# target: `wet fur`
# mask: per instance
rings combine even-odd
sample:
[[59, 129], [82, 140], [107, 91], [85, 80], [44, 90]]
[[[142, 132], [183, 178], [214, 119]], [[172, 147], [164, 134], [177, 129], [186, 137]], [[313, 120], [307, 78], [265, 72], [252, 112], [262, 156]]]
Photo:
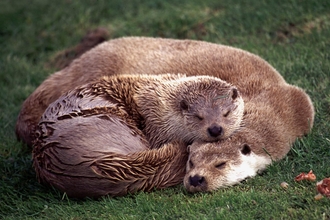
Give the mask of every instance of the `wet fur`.
[[[204, 76], [194, 77], [186, 77], [182, 75], [168, 74], [164, 75], [124, 75], [105, 77], [92, 83], [75, 88], [49, 105], [38, 124], [36, 131], [36, 139], [33, 146], [33, 155], [34, 165], [39, 181], [57, 188], [71, 196], [80, 198], [85, 197], [97, 197], [105, 195], [118, 196], [136, 192], [140, 190], [149, 191], [154, 188], [162, 188], [178, 184], [184, 176], [184, 164], [187, 159], [186, 145], [183, 141], [207, 140], [201, 137], [204, 121], [195, 118], [194, 112], [198, 110], [202, 114], [205, 109], [209, 112], [213, 110], [219, 114], [205, 115], [210, 121], [205, 120], [206, 124], [210, 122], [218, 122], [222, 124], [222, 107], [227, 112], [237, 102], [242, 105], [238, 106], [227, 116], [229, 121], [233, 120], [239, 107], [240, 115], [236, 124], [238, 129], [243, 113], [243, 103], [236, 88], [225, 82], [213, 77]], [[189, 107], [197, 109], [180, 109], [180, 103], [183, 99]], [[185, 123], [184, 118], [195, 121], [192, 125]], [[201, 102], [203, 109], [195, 105]], [[150, 149], [162, 147], [159, 151]], [[189, 125], [193, 126], [190, 134]], [[187, 117], [182, 115], [188, 113]], [[230, 135], [228, 131], [224, 133]]]
[[[96, 198], [106, 195], [113, 196], [122, 196], [140, 191], [149, 191], [169, 187], [181, 183], [185, 173], [185, 164], [188, 156], [185, 145], [177, 143], [168, 144], [159, 149], [142, 149], [138, 152], [126, 154], [112, 152], [107, 149], [103, 150], [84, 145], [68, 146], [64, 146], [58, 143], [46, 148], [34, 147], [34, 166], [38, 176], [39, 181], [44, 184], [53, 186], [71, 197], [79, 198], [83, 198], [87, 197]], [[126, 132], [130, 132], [129, 128]], [[123, 143], [120, 144], [123, 148]]]

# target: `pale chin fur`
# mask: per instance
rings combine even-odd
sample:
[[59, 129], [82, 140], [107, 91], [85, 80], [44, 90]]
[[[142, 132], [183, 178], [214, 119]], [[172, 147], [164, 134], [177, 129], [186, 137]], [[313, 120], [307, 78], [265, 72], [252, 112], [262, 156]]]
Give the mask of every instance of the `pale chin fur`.
[[246, 155], [240, 155], [242, 163], [241, 163], [237, 165], [231, 165], [231, 172], [227, 175], [226, 179], [227, 181], [226, 185], [228, 186], [236, 184], [245, 179], [249, 177], [254, 177], [259, 172], [265, 169], [272, 161], [270, 157], [266, 156], [259, 156], [251, 152], [250, 155], [244, 156]]

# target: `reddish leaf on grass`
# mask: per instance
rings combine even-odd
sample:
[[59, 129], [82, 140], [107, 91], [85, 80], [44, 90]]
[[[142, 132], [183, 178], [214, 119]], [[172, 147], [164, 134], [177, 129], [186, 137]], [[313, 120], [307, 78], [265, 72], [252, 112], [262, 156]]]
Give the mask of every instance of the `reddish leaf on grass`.
[[295, 177], [295, 181], [303, 181], [301, 180], [315, 181], [316, 179], [316, 177], [312, 170], [311, 170], [306, 174], [307, 173], [302, 173]]
[[325, 196], [330, 197], [330, 178], [326, 178], [317, 183], [317, 191], [321, 194]]

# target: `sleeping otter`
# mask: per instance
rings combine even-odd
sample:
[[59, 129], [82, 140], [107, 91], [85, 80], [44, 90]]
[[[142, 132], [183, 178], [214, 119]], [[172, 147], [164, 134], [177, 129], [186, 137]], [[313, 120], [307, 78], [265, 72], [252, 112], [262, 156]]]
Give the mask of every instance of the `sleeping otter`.
[[71, 117], [79, 116], [87, 109], [93, 109], [93, 111], [100, 111], [99, 109], [106, 108], [106, 110], [116, 111], [122, 120], [126, 120], [130, 123], [132, 127], [136, 127], [143, 131], [146, 136], [152, 148], [158, 148], [168, 142], [179, 140], [189, 143], [195, 140], [210, 142], [227, 138], [240, 127], [241, 120], [243, 116], [244, 103], [236, 87], [229, 84], [215, 77], [206, 76], [184, 77], [184, 75], [162, 75], [158, 76], [144, 75], [117, 75], [119, 76], [107, 77], [95, 82], [75, 89], [59, 99], [51, 105], [45, 112], [39, 124], [45, 122]]
[[[183, 178], [184, 172], [184, 165], [187, 153], [183, 152], [186, 144], [196, 140], [205, 141], [214, 141], [227, 138], [240, 127], [240, 123], [243, 116], [244, 103], [239, 93], [235, 87], [217, 78], [206, 76], [186, 77], [182, 75], [123, 75], [106, 77], [94, 82], [74, 89], [54, 102], [47, 108], [40, 121], [36, 133], [37, 138], [35, 142], [33, 152], [34, 166], [40, 181], [58, 188], [71, 196], [80, 197], [90, 196], [95, 197], [108, 194], [113, 195], [121, 195], [139, 190], [149, 190], [155, 187], [163, 187], [177, 184], [179, 177]], [[168, 143], [163, 150], [151, 151], [150, 148], [159, 148]], [[92, 184], [98, 189], [88, 189]], [[76, 188], [77, 183], [81, 188]], [[171, 176], [172, 172], [178, 172]], [[171, 149], [176, 146], [177, 150]]]

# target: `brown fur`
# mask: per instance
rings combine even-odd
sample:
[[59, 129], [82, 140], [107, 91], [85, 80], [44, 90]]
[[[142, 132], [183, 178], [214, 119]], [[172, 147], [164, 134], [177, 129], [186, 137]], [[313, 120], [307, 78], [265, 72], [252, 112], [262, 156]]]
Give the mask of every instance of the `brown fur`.
[[262, 170], [273, 161], [281, 160], [288, 152], [292, 144], [297, 138], [307, 134], [310, 130], [313, 124], [314, 116], [314, 109], [311, 100], [305, 92], [295, 86], [283, 85], [283, 86], [272, 89], [252, 98], [245, 106], [244, 127], [230, 138], [220, 142], [207, 144], [195, 143], [189, 147], [190, 151], [189, 160], [187, 164], [187, 173], [184, 179], [184, 184], [188, 191], [192, 192], [203, 191], [212, 191], [222, 187], [233, 185], [248, 177], [252, 177]]
[[[91, 109], [95, 110], [104, 107], [117, 110], [122, 120], [131, 120], [130, 126], [143, 130], [152, 148], [158, 148], [168, 142], [179, 140], [187, 143], [197, 140], [209, 142], [227, 138], [240, 127], [240, 123], [243, 116], [244, 103], [236, 88], [225, 82], [217, 78], [208, 76], [184, 77], [181, 75], [160, 75], [156, 76], [146, 75], [119, 75], [111, 77], [77, 88], [55, 102], [46, 111], [41, 120], [48, 122], [60, 117], [71, 117], [71, 110], [76, 114]], [[214, 135], [211, 131], [214, 127], [220, 129], [220, 132]], [[63, 106], [68, 107], [64, 112]]]
[[[186, 145], [173, 143], [174, 144], [168, 144], [159, 149], [146, 149], [138, 152], [127, 154], [121, 154], [107, 151], [106, 149], [100, 149], [84, 145], [84, 149], [73, 146], [69, 147], [56, 144], [46, 148], [40, 147], [34, 148], [34, 166], [37, 172], [38, 178], [41, 183], [50, 185], [65, 193], [69, 196], [79, 198], [90, 197], [95, 198], [106, 195], [115, 196], [121, 196], [139, 191], [150, 191], [154, 189], [160, 189], [172, 186], [181, 183], [185, 173], [185, 164], [188, 156], [187, 154]], [[130, 128], [125, 131], [130, 133]], [[128, 136], [126, 140], [131, 141]], [[126, 146], [122, 143], [122, 147]]]
[[49, 104], [74, 87], [85, 84], [104, 75], [110, 75], [128, 73], [141, 74], [145, 73], [156, 74], [179, 72], [189, 75], [211, 75], [222, 79], [237, 86], [245, 101], [264, 90], [280, 84], [285, 84], [284, 80], [280, 74], [264, 60], [257, 56], [242, 50], [227, 46], [198, 41], [137, 37], [127, 37], [111, 40], [101, 44], [87, 52], [73, 62], [66, 68], [53, 74], [40, 85], [24, 102], [16, 124], [16, 133], [18, 138], [30, 145], [33, 138], [35, 128], [42, 114]]
[[[49, 105], [42, 117], [36, 131], [36, 139], [33, 151], [34, 167], [40, 182], [51, 185], [65, 192], [70, 196], [79, 197], [98, 197], [104, 195], [118, 196], [142, 190], [149, 191], [153, 188], [162, 188], [180, 183], [184, 175], [184, 165], [187, 159], [186, 144], [181, 142], [191, 142], [195, 140], [208, 141], [213, 141], [228, 137], [240, 126], [240, 122], [243, 115], [243, 101], [235, 87], [217, 78], [205, 76], [193, 77], [184, 77], [184, 75], [148, 75], [123, 75], [107, 77], [89, 84], [76, 88]], [[208, 128], [218, 124], [223, 125], [223, 132], [217, 137], [207, 135]], [[158, 148], [169, 142], [162, 150], [150, 150], [150, 148]], [[182, 101], [185, 105], [182, 110]]]

